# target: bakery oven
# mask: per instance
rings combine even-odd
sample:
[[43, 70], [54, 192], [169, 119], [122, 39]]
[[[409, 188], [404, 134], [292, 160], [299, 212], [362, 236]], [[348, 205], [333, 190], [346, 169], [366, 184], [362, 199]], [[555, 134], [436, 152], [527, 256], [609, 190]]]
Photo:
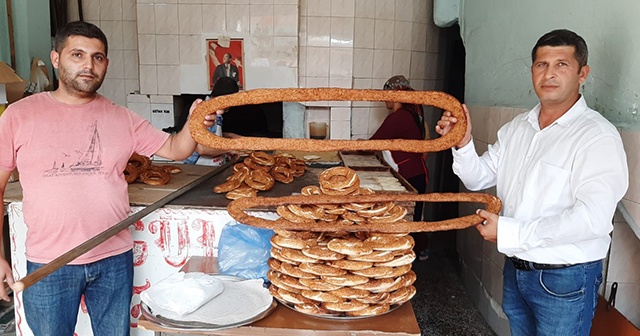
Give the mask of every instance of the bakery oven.
[[[230, 108], [223, 117], [223, 131], [235, 133], [244, 136], [279, 138], [283, 138], [283, 106], [282, 102], [260, 104], [239, 106]], [[187, 120], [190, 106], [197, 99], [205, 99], [207, 95], [182, 94], [176, 107], [175, 118], [175, 125], [164, 130], [171, 133], [180, 131]]]

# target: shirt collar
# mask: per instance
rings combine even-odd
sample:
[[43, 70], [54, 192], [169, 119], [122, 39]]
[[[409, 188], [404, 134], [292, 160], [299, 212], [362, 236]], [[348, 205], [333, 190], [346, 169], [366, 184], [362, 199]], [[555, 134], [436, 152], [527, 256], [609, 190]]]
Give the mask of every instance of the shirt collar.
[[[570, 124], [580, 116], [581, 112], [588, 108], [585, 100], [583, 95], [580, 95], [580, 97], [576, 103], [564, 114], [552, 124], [558, 124], [563, 126], [567, 126]], [[533, 125], [538, 129], [539, 127], [539, 116], [541, 105], [539, 102], [529, 113], [526, 118]]]

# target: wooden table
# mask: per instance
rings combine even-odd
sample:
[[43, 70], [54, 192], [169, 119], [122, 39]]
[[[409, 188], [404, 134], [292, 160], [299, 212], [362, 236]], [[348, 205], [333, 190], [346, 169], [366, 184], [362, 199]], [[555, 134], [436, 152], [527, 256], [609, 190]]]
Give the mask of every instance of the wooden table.
[[[177, 163], [170, 163], [170, 165], [181, 167], [182, 172], [178, 174], [173, 174], [168, 184], [157, 186], [148, 185], [141, 182], [136, 182], [128, 185], [129, 200], [131, 205], [139, 205], [144, 206], [149, 205], [186, 185], [209, 172], [218, 167], [195, 165], [188, 165]], [[7, 185], [4, 196], [4, 203], [18, 202], [22, 201], [22, 189], [19, 182], [12, 182]], [[154, 165], [167, 165], [164, 163], [154, 163]]]
[[[271, 314], [263, 319], [248, 325], [230, 329], [207, 332], [189, 332], [172, 330], [161, 327], [141, 317], [138, 323], [139, 328], [155, 332], [157, 336], [163, 333], [211, 335], [254, 335], [277, 336], [299, 335], [332, 336], [391, 335], [420, 335], [420, 330], [411, 303], [407, 302], [392, 312], [376, 317], [354, 320], [343, 320], [316, 318], [295, 311], [279, 304]], [[180, 271], [214, 273], [218, 271], [216, 258], [192, 257]]]

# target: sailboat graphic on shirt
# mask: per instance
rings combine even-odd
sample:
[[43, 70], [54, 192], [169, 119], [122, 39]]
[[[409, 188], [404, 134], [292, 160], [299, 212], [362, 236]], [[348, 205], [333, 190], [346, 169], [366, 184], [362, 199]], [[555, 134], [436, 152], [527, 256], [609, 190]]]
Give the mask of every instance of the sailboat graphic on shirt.
[[101, 146], [100, 139], [97, 129], [97, 124], [95, 121], [92, 127], [93, 129], [91, 133], [91, 137], [89, 142], [85, 149], [81, 153], [79, 160], [75, 163], [74, 163], [69, 167], [72, 171], [81, 170], [95, 170], [101, 168], [102, 160], [102, 150]]

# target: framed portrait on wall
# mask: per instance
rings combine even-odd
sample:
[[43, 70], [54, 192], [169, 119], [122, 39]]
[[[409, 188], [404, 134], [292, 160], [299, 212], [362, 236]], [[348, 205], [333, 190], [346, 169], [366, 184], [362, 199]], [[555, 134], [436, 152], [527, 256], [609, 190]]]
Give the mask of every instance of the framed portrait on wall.
[[207, 50], [209, 90], [212, 90], [217, 79], [221, 77], [232, 77], [238, 84], [241, 91], [244, 86], [244, 66], [243, 39], [206, 39]]

